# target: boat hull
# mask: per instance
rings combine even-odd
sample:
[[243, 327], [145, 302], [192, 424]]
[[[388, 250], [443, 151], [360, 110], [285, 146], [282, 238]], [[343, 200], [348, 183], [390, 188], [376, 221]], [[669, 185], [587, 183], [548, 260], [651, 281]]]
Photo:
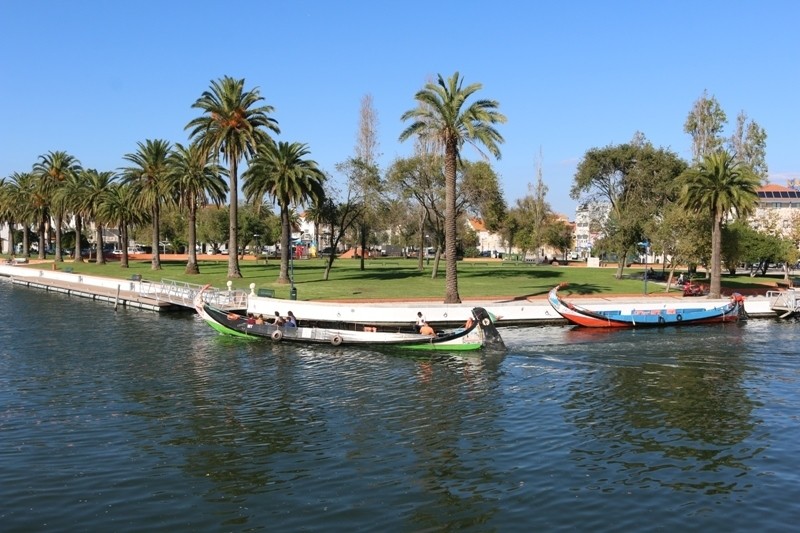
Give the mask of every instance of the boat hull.
[[584, 327], [607, 328], [658, 327], [698, 324], [703, 324], [739, 321], [743, 315], [743, 300], [739, 295], [735, 295], [729, 303], [715, 308], [691, 307], [683, 307], [637, 310], [626, 312], [615, 310], [596, 311], [568, 302], [559, 296], [558, 291], [564, 285], [559, 285], [551, 290], [548, 295], [548, 301], [555, 311], [570, 323]]
[[195, 302], [195, 307], [200, 317], [221, 334], [250, 339], [270, 339], [275, 342], [289, 342], [309, 344], [391, 346], [414, 350], [429, 351], [470, 351], [482, 349], [487, 345], [494, 349], [505, 349], [502, 339], [494, 326], [488, 313], [482, 308], [473, 308], [473, 317], [470, 326], [434, 336], [424, 335], [410, 331], [388, 331], [356, 324], [315, 323], [307, 325], [291, 326], [260, 323], [242, 313], [234, 313], [212, 307], [203, 300], [201, 291]]

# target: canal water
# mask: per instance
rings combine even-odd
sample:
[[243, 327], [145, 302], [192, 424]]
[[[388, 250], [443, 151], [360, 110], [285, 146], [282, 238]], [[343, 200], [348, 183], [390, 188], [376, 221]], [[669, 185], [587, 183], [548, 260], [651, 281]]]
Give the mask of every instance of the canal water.
[[390, 350], [297, 347], [219, 337], [194, 315], [160, 315], [142, 310], [114, 310], [111, 305], [0, 283], [0, 523], [3, 531], [503, 531], [795, 531], [800, 517], [800, 363], [797, 322], [761, 319], [742, 324], [612, 332], [553, 327], [502, 329], [509, 350], [506, 354], [417, 356]]

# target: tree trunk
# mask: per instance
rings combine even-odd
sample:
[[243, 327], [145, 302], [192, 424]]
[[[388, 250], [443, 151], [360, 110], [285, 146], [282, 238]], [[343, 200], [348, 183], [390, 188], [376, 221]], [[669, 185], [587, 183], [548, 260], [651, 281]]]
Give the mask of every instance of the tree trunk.
[[200, 273], [199, 267], [197, 262], [196, 245], [196, 212], [197, 210], [195, 198], [190, 198], [189, 209], [189, 240], [188, 261], [186, 266], [185, 273], [189, 275], [196, 275]]
[[74, 257], [73, 262], [84, 262], [81, 254], [81, 242], [82, 224], [82, 220], [80, 215], [75, 215], [75, 236]]
[[280, 206], [281, 228], [281, 261], [279, 275], [276, 283], [285, 284], [290, 282], [288, 274], [288, 267], [291, 253], [292, 253], [290, 241], [290, 227], [289, 210], [288, 206]]
[[39, 224], [39, 242], [38, 259], [46, 259], [46, 248], [47, 244], [46, 233], [46, 216], [43, 211]]
[[63, 253], [61, 243], [61, 229], [63, 221], [63, 215], [59, 212], [55, 217], [55, 254], [54, 261], [59, 263], [63, 261]]
[[715, 214], [712, 229], [712, 245], [711, 268], [711, 274], [709, 294], [709, 298], [720, 298], [721, 292], [721, 238], [722, 214]]
[[102, 225], [97, 223], [96, 234], [96, 264], [100, 265], [105, 264], [105, 260], [103, 252], [104, 243], [103, 242], [103, 238]]
[[228, 278], [242, 278], [238, 258], [238, 188], [237, 161], [232, 158], [230, 162], [230, 206], [228, 254]]
[[128, 251], [128, 239], [127, 224], [123, 222], [120, 228], [121, 246], [122, 254], [120, 268], [129, 268]]
[[366, 254], [367, 230], [366, 226], [362, 224], [360, 227], [360, 243], [361, 249], [360, 266], [360, 270], [363, 271], [365, 270], [365, 258]]
[[153, 209], [153, 233], [152, 237], [153, 241], [153, 246], [151, 266], [151, 270], [161, 270], [160, 257], [160, 245], [159, 241], [160, 233], [160, 211], [158, 202], [156, 202]]
[[455, 139], [451, 138], [446, 141], [445, 154], [445, 176], [446, 194], [445, 227], [446, 293], [444, 303], [448, 304], [461, 302], [458, 290], [456, 246], [456, 168], [458, 153]]

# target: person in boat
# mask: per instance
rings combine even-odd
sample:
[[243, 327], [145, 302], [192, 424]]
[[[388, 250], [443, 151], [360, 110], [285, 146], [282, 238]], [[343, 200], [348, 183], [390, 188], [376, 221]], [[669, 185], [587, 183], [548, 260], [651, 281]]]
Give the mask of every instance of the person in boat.
[[256, 317], [255, 324], [258, 325], [262, 325], [266, 323], [262, 314], [260, 314]]
[[288, 310], [288, 315], [285, 319], [285, 325], [288, 327], [297, 327], [297, 321], [295, 316], [291, 310], [289, 312]]
[[417, 319], [415, 325], [415, 330], [419, 333], [422, 327], [422, 326], [426, 324], [425, 316], [421, 313], [423, 312], [418, 312], [417, 315]]
[[275, 311], [275, 317], [273, 323], [276, 326], [282, 326], [286, 323], [285, 319], [281, 317], [278, 311]]
[[423, 335], [435, 336], [436, 335], [435, 331], [427, 322], [423, 322], [419, 330], [419, 333]]

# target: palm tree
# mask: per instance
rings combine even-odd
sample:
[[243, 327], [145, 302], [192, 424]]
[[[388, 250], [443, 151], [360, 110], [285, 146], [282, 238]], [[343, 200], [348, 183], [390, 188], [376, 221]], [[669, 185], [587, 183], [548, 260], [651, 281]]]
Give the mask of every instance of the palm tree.
[[[36, 193], [36, 177], [31, 173], [25, 173], [15, 172], [9, 178], [7, 194], [6, 198], [9, 204], [13, 221], [22, 225], [22, 255], [26, 257], [29, 256], [29, 228], [31, 224], [37, 220], [37, 211], [34, 207], [34, 197]], [[11, 254], [15, 253], [12, 247]], [[13, 234], [13, 226], [11, 230]]]
[[733, 155], [725, 150], [719, 150], [706, 156], [695, 166], [683, 172], [678, 178], [682, 186], [680, 202], [683, 207], [693, 212], [709, 217], [712, 222], [712, 236], [711, 276], [709, 298], [719, 298], [721, 291], [721, 237], [723, 224], [730, 214], [740, 217], [745, 216], [751, 212], [758, 200], [757, 190], [760, 183], [758, 176], [747, 166], [736, 161]]
[[50, 210], [54, 218], [55, 234], [55, 262], [62, 262], [63, 258], [61, 246], [61, 240], [64, 211], [63, 203], [53, 201], [54, 197], [54, 191], [64, 183], [68, 176], [76, 174], [81, 171], [81, 164], [76, 158], [64, 151], [52, 151], [39, 157], [39, 161], [33, 165], [33, 171], [43, 183], [51, 203]]
[[[0, 180], [0, 224], [7, 224], [9, 231], [9, 246], [8, 250], [10, 254], [13, 253], [14, 244], [13, 233], [13, 225], [14, 221], [13, 204], [10, 197], [11, 186], [7, 183], [5, 177]], [[0, 253], [2, 253], [2, 241], [0, 238]]]
[[115, 182], [109, 188], [106, 200], [101, 207], [101, 215], [108, 223], [116, 225], [119, 230], [122, 255], [120, 264], [120, 268], [128, 268], [128, 229], [130, 225], [142, 223], [144, 219], [142, 212], [136, 205], [135, 191], [131, 185]]
[[444, 153], [445, 181], [445, 242], [446, 264], [446, 290], [445, 303], [460, 303], [457, 279], [456, 244], [456, 172], [462, 146], [467, 142], [479, 149], [482, 144], [498, 160], [501, 156], [498, 144], [503, 142], [503, 138], [493, 125], [506, 122], [506, 117], [497, 111], [499, 104], [493, 100], [477, 100], [464, 109], [466, 100], [483, 86], [478, 83], [462, 88], [463, 80], [457, 72], [446, 81], [439, 75], [437, 84], [429, 83], [414, 96], [419, 106], [404, 113], [400, 119], [414, 121], [400, 134], [400, 140], [404, 141], [414, 136], [433, 144]]
[[58, 189], [54, 191], [53, 201], [63, 207], [63, 211], [66, 216], [72, 215], [75, 225], [75, 241], [73, 257], [75, 262], [84, 262], [81, 254], [82, 238], [82, 224], [85, 213], [85, 204], [84, 200], [85, 196], [87, 179], [85, 170], [81, 169], [79, 172], [68, 174]]
[[178, 143], [170, 159], [171, 172], [177, 191], [179, 205], [188, 209], [189, 223], [188, 260], [185, 270], [186, 274], [199, 274], [200, 270], [197, 262], [196, 249], [197, 241], [196, 232], [197, 209], [208, 204], [209, 200], [217, 205], [223, 203], [228, 190], [227, 184], [220, 176], [226, 174], [225, 169], [219, 166], [212, 157], [208, 149], [196, 142], [186, 147]]
[[288, 270], [290, 247], [290, 236], [291, 226], [290, 207], [298, 205], [307, 201], [320, 202], [325, 196], [323, 187], [326, 177], [313, 160], [303, 158], [310, 153], [306, 144], [280, 142], [276, 145], [272, 144], [261, 145], [257, 156], [252, 160], [249, 168], [243, 175], [244, 183], [243, 190], [247, 199], [259, 202], [265, 195], [279, 205], [281, 224], [281, 266], [277, 283], [289, 283]]
[[96, 234], [96, 264], [105, 264], [105, 258], [103, 252], [104, 245], [103, 241], [104, 205], [107, 200], [110, 190], [116, 178], [113, 172], [99, 172], [93, 169], [86, 170], [87, 179], [84, 199], [87, 215], [94, 221]]
[[153, 232], [153, 252], [151, 270], [161, 270], [159, 246], [160, 242], [160, 211], [163, 203], [171, 201], [170, 168], [168, 162], [170, 155], [171, 147], [169, 142], [164, 140], [147, 140], [143, 143], [137, 143], [138, 151], [132, 154], [127, 154], [123, 157], [135, 166], [122, 168], [123, 182], [132, 185], [135, 190], [138, 206], [150, 213]]
[[263, 100], [257, 88], [251, 91], [244, 91], [244, 79], [239, 80], [226, 76], [217, 81], [212, 81], [210, 90], [205, 91], [192, 107], [203, 110], [203, 115], [189, 122], [185, 129], [191, 129], [190, 138], [198, 142], [211, 153], [222, 154], [229, 167], [230, 192], [229, 227], [229, 248], [228, 278], [242, 278], [238, 260], [238, 165], [242, 157], [248, 158], [253, 156], [261, 144], [271, 144], [272, 140], [265, 129], [280, 133], [276, 120], [267, 116], [274, 111], [272, 106], [255, 107], [257, 102]]

